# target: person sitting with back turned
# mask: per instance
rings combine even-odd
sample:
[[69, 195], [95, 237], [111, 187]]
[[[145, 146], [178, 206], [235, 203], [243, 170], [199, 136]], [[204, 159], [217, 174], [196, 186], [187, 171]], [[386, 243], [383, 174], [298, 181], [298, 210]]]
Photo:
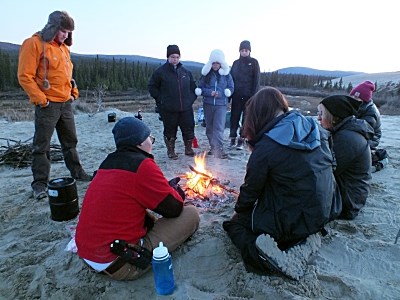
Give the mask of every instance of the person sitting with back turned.
[[373, 128], [364, 120], [355, 118], [360, 102], [350, 96], [340, 95], [333, 95], [323, 99], [318, 106], [318, 119], [323, 127], [332, 133], [333, 143], [333, 149], [337, 164], [334, 174], [341, 193], [343, 210], [339, 218], [351, 220], [355, 218], [365, 203], [369, 193], [369, 188], [371, 181], [371, 156], [368, 141], [373, 137]]
[[[150, 130], [144, 122], [134, 117], [125, 117], [118, 121], [113, 128], [114, 139], [117, 148], [115, 152], [109, 154], [101, 164], [85, 195], [77, 226], [75, 239], [79, 255], [91, 269], [117, 280], [133, 280], [139, 277], [150, 269], [151, 251], [162, 241], [169, 251], [173, 251], [193, 234], [199, 226], [199, 215], [197, 209], [191, 205], [184, 206], [185, 194], [178, 184], [179, 177], [173, 179], [168, 182], [155, 162], [152, 153], [152, 145], [155, 139], [150, 134]], [[151, 211], [163, 216], [156, 220], [155, 215]]]
[[43, 29], [24, 41], [20, 49], [18, 68], [18, 79], [20, 84], [29, 97], [31, 103], [35, 105], [35, 131], [33, 140], [32, 165], [33, 180], [31, 184], [34, 199], [41, 199], [47, 197], [47, 185], [49, 180], [51, 163], [50, 158], [50, 143], [54, 130], [56, 130], [61, 147], [65, 163], [72, 177], [82, 181], [90, 181], [93, 177], [85, 172], [80, 162], [76, 147], [78, 143], [72, 105], [79, 95], [78, 89], [72, 76], [73, 72], [73, 65], [71, 61], [69, 48], [72, 44], [72, 32], [75, 27], [74, 21], [66, 11], [55, 11], [49, 15], [48, 22]]
[[258, 273], [265, 274], [275, 271], [283, 274], [293, 279], [297, 279], [303, 275], [305, 264], [321, 243], [319, 233], [327, 222], [337, 217], [341, 209], [340, 195], [333, 175], [334, 159], [328, 142], [329, 134], [312, 117], [306, 117], [295, 111], [290, 112], [287, 101], [280, 91], [271, 87], [265, 87], [258, 92], [247, 102], [244, 130], [251, 152], [247, 166], [244, 182], [240, 188], [240, 193], [235, 206], [235, 213], [230, 221], [224, 221], [223, 227], [235, 246], [239, 248], [247, 270]]

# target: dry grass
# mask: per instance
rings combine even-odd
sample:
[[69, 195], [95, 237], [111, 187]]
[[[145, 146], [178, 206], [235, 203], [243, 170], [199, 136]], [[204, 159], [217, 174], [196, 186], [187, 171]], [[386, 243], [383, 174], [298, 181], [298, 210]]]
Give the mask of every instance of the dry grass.
[[[131, 92], [115, 93], [110, 93], [105, 95], [100, 104], [98, 100], [92, 95], [83, 91], [79, 99], [74, 104], [74, 108], [75, 112], [94, 114], [97, 110], [101, 111], [113, 108], [135, 113], [140, 110], [143, 112], [155, 112], [155, 101], [147, 94], [139, 94]], [[15, 92], [13, 93], [0, 93], [0, 118], [9, 122], [24, 121], [34, 120], [34, 107], [30, 104], [26, 95], [22, 92]], [[322, 96], [299, 96], [285, 95], [288, 101], [290, 106], [306, 115], [316, 115], [318, 105], [323, 98]], [[381, 99], [377, 99], [375, 102], [379, 107], [381, 114], [394, 115], [400, 115], [400, 103], [398, 95]], [[193, 103], [195, 112], [201, 104], [201, 96]]]

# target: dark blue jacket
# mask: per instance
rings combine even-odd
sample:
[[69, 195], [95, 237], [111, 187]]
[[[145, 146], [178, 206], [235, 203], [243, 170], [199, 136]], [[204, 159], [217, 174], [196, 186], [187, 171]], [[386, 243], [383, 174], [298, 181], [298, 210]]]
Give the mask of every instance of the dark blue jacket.
[[253, 210], [252, 223], [252, 229], [255, 234], [269, 233], [278, 243], [300, 240], [321, 230], [326, 223], [336, 217], [340, 212], [341, 201], [333, 174], [334, 159], [328, 143], [329, 133], [318, 125], [315, 120], [295, 112], [290, 112], [276, 118], [263, 129], [263, 133], [259, 140], [253, 141], [254, 149], [249, 158], [244, 184], [240, 187], [240, 194], [234, 210], [238, 213]]
[[[205, 76], [200, 77], [198, 87], [202, 89], [203, 103], [219, 106], [223, 106], [228, 104], [228, 97], [225, 96], [225, 89], [229, 89], [232, 95], [234, 89], [234, 85], [232, 77], [230, 74], [226, 75], [221, 75], [217, 72], [212, 70]], [[212, 91], [217, 91], [219, 95], [218, 97], [211, 96]]]
[[183, 66], [180, 62], [175, 69], [171, 63], [166, 62], [163, 66], [159, 67], [152, 75], [148, 85], [150, 95], [154, 98], [159, 109], [171, 112], [180, 112], [192, 109], [192, 105], [197, 98], [194, 91], [196, 88], [196, 84], [190, 71], [183, 67]]

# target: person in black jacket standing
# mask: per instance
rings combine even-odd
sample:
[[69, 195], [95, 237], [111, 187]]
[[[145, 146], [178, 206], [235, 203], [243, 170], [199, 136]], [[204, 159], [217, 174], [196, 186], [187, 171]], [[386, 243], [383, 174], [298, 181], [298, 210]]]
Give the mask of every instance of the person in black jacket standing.
[[176, 160], [178, 156], [175, 152], [175, 144], [178, 127], [180, 127], [185, 147], [185, 154], [189, 156], [194, 156], [194, 152], [192, 148], [192, 143], [195, 136], [194, 131], [195, 126], [193, 108], [192, 106], [197, 97], [195, 94], [196, 84], [190, 71], [183, 67], [180, 61], [180, 48], [176, 45], [169, 45], [167, 48], [167, 62], [156, 70], [152, 75], [148, 85], [150, 95], [155, 99], [157, 108], [164, 125], [164, 140], [167, 147], [168, 158]]
[[[250, 41], [245, 40], [240, 43], [239, 51], [240, 55], [239, 59], [235, 60], [232, 66], [231, 72], [234, 82], [235, 90], [232, 96], [230, 128], [230, 146], [235, 147], [239, 150], [243, 149], [244, 138], [239, 123], [242, 117], [241, 124], [244, 124], [245, 110], [246, 104], [249, 98], [253, 96], [258, 91], [259, 87], [260, 68], [258, 61], [254, 58], [250, 57], [251, 48]], [[240, 127], [239, 136], [236, 144], [237, 131]]]

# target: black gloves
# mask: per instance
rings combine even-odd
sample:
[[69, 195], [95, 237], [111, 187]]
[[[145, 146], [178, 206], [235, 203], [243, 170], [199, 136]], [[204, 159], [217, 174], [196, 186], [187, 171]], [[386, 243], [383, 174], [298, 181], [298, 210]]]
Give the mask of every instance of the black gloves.
[[180, 177], [176, 177], [170, 180], [169, 181], [169, 185], [175, 189], [179, 194], [184, 201], [185, 199], [185, 194], [184, 192], [178, 183], [179, 183], [180, 179]]

